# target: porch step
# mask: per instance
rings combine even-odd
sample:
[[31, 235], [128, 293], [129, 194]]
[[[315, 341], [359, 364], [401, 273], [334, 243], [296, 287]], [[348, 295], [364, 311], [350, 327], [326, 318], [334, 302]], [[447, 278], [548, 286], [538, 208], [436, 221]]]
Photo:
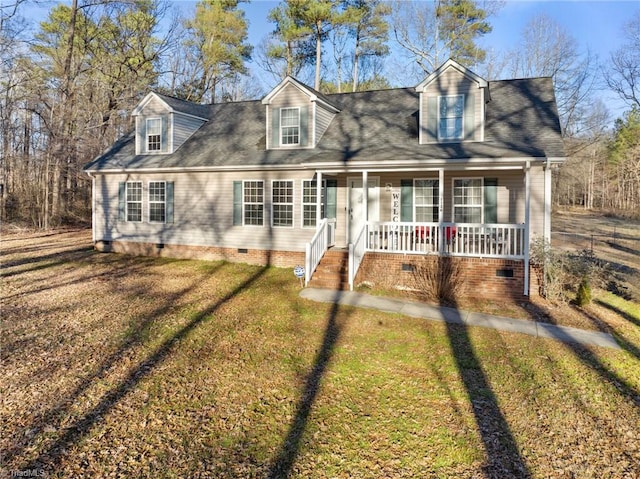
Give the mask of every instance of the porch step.
[[348, 277], [348, 251], [340, 250], [328, 250], [321, 260], [309, 283], [309, 287], [338, 290], [349, 290]]

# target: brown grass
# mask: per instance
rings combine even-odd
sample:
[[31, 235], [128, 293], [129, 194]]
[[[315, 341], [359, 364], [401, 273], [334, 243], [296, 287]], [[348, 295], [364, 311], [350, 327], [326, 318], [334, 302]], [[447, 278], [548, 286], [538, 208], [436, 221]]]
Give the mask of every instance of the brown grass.
[[[627, 301], [602, 296], [580, 319], [612, 332], [624, 349], [620, 351], [588, 348], [486, 329], [440, 324], [380, 312], [312, 303], [298, 297], [298, 283], [290, 270], [223, 263], [142, 258], [93, 252], [88, 231], [3, 234], [0, 242], [2, 287], [0, 399], [0, 447], [4, 477], [32, 471], [51, 477], [222, 477], [424, 477], [428, 478], [581, 477], [635, 478], [640, 464], [640, 316]], [[553, 309], [548, 321], [565, 321]]]

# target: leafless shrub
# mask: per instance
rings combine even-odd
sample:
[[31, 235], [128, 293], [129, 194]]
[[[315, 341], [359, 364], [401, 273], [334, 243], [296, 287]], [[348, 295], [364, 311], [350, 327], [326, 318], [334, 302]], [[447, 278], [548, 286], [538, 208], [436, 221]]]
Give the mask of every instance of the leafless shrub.
[[449, 304], [454, 303], [463, 286], [464, 278], [459, 263], [450, 257], [442, 256], [436, 257], [425, 257], [415, 265], [413, 272], [415, 285], [420, 297], [429, 301], [436, 301], [442, 304]]
[[536, 238], [531, 245], [530, 263], [537, 277], [539, 286], [539, 294], [550, 301], [566, 303], [574, 299], [581, 284], [585, 284], [596, 287], [604, 287], [609, 271], [607, 263], [596, 257], [592, 250], [586, 249], [573, 252], [566, 252], [553, 249], [548, 242], [541, 238]]

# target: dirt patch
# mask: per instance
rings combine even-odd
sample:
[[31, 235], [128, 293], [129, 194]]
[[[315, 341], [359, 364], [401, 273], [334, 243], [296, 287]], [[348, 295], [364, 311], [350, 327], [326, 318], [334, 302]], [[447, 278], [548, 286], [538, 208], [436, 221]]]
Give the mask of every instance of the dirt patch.
[[555, 211], [552, 216], [552, 246], [569, 251], [589, 250], [593, 252], [595, 256], [608, 264], [611, 272], [611, 278], [609, 282], [609, 290], [628, 299], [640, 302], [640, 221], [631, 219], [623, 219], [583, 210]]

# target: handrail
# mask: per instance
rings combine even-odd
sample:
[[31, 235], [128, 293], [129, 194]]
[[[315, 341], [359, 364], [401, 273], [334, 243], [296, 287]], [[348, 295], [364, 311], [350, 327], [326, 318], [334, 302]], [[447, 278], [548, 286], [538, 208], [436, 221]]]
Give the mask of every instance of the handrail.
[[354, 242], [349, 244], [349, 286], [350, 290], [353, 290], [355, 278], [367, 249], [367, 244], [366, 239], [368, 235], [366, 233], [368, 229], [368, 224], [366, 221], [357, 236]]
[[323, 218], [318, 225], [315, 233], [310, 242], [306, 244], [305, 257], [305, 287], [309, 283], [316, 268], [329, 247], [335, 243], [335, 219], [331, 219]]

